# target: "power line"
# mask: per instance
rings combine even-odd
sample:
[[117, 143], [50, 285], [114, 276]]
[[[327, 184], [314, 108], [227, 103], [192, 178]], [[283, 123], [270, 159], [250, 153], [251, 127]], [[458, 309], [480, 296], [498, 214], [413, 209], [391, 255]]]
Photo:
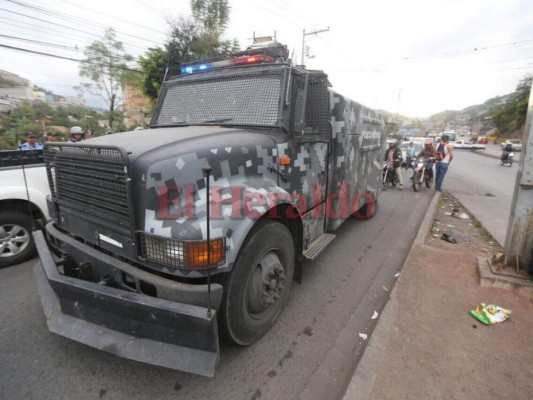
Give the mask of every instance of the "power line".
[[[0, 44], [0, 48], [1, 47], [16, 51], [25, 52], [37, 55], [50, 57], [67, 60], [76, 62], [80, 63], [85, 61], [83, 60], [77, 59], [70, 57], [63, 56], [54, 54], [37, 51], [3, 44]], [[120, 66], [101, 63], [95, 63], [96, 65], [103, 66], [111, 67], [117, 69], [127, 71], [141, 73], [142, 71], [135, 69]]]
[[410, 61], [425, 60], [429, 60], [437, 58], [458, 56], [487, 50], [492, 49], [505, 47], [509, 47], [531, 43], [533, 42], [533, 39], [526, 39], [528, 40], [519, 41], [503, 44], [489, 46], [485, 46], [477, 47], [472, 49], [456, 51], [448, 52], [437, 53], [419, 56], [413, 57], [404, 57], [403, 60]]
[[[40, 21], [49, 24], [62, 27], [70, 30], [74, 30], [83, 33], [96, 37], [100, 39], [101, 39], [101, 37], [93, 33], [81, 30], [77, 28], [71, 27], [53, 22], [47, 21], [47, 20], [31, 16], [13, 11], [2, 8], [0, 8], [0, 11], [4, 11], [8, 12], [28, 18]], [[143, 47], [131, 44], [128, 44], [129, 46], [136, 47], [144, 51], [146, 49]]]
[[[41, 12], [46, 14], [69, 22], [73, 20], [76, 20], [82, 23], [99, 27], [107, 28], [108, 25], [96, 22], [73, 15], [29, 4], [21, 1], [11, 0], [4, 0], [6, 1], [19, 6], [24, 7]], [[116, 32], [121, 34], [127, 36], [137, 39], [146, 41], [155, 44], [160, 44], [158, 42], [139, 36], [116, 30]]]
[[[17, 37], [8, 35], [4, 35], [0, 34], [0, 37], [4, 37], [4, 38], [24, 41], [36, 44], [36, 45], [52, 47], [66, 50], [75, 51], [77, 52], [81, 50], [76, 46], [75, 47], [52, 43], [48, 42], [38, 41], [30, 39]], [[107, 57], [120, 60], [131, 61], [123, 56], [109, 55]], [[89, 51], [88, 49], [83, 50], [84, 54], [94, 55], [98, 54], [93, 51]]]
[[104, 14], [101, 10], [97, 10], [87, 7], [83, 6], [74, 2], [66, 0], [60, 0], [68, 4], [71, 4], [77, 7], [91, 11], [95, 12], [112, 17], [115, 19], [125, 22], [132, 25], [140, 27], [153, 32], [157, 32], [167, 36], [167, 32], [164, 32], [156, 29], [152, 27], [150, 27], [134, 22], [115, 16], [117, 15], [112, 15], [105, 13]]
[[[27, 24], [28, 26], [23, 26], [15, 24], [9, 22], [5, 22], [0, 20], [0, 24], [4, 24], [8, 26], [10, 31], [20, 34], [28, 35], [27, 29], [29, 25], [31, 31], [35, 31], [42, 34], [54, 37], [57, 41], [56, 37], [71, 39], [81, 40], [83, 45], [73, 44], [78, 47], [78, 49], [82, 50], [86, 47], [91, 44], [93, 39], [90, 39], [86, 37], [72, 34], [69, 34], [69, 36], [58, 34], [63, 33], [67, 34], [66, 32], [53, 29], [54, 28], [48, 28], [48, 30], [36, 29], [34, 24]], [[140, 54], [136, 52], [132, 52], [134, 57], [138, 58]], [[21, 32], [20, 30], [13, 29], [13, 27], [19, 27], [25, 30]], [[5, 19], [8, 21], [13, 21], [13, 20], [0, 17], [0, 19]], [[63, 40], [60, 44], [68, 45]], [[51, 31], [60, 32], [58, 33], [49, 33]]]

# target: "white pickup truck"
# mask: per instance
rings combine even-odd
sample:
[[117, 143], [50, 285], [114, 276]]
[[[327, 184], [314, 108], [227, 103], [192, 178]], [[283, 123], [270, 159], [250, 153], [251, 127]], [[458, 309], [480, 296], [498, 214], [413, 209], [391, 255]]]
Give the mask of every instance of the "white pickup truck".
[[[50, 193], [46, 171], [44, 164], [42, 150], [16, 151], [0, 151], [0, 268], [23, 262], [33, 257], [36, 253], [35, 244], [31, 233], [33, 226], [40, 228], [44, 226], [44, 222], [49, 220], [46, 202], [46, 196]], [[25, 179], [28, 185], [26, 191]]]
[[466, 149], [474, 151], [479, 150], [485, 150], [486, 148], [484, 144], [470, 143], [462, 139], [457, 139], [459, 140], [455, 140], [452, 144], [454, 149]]

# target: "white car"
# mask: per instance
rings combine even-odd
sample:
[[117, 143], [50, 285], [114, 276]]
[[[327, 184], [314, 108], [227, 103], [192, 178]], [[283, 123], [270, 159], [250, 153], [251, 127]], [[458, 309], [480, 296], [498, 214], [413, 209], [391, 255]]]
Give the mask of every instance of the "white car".
[[[36, 252], [35, 245], [32, 234], [32, 226], [37, 225], [37, 221], [46, 222], [49, 218], [46, 200], [46, 196], [50, 194], [47, 175], [43, 160], [42, 150], [32, 150], [28, 151], [0, 151], [0, 215], [0, 268], [20, 263], [33, 257]], [[22, 160], [25, 165], [24, 172], [21, 166]], [[25, 179], [27, 183], [27, 190], [25, 184]]]

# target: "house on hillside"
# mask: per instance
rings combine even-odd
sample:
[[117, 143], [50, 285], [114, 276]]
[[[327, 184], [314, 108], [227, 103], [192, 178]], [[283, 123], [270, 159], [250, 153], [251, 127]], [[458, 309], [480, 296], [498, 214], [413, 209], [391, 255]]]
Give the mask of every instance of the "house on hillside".
[[149, 112], [151, 108], [150, 100], [142, 94], [140, 90], [130, 85], [125, 85], [123, 89], [124, 115], [126, 124], [131, 126], [136, 124], [144, 127], [144, 126], [150, 122]]
[[23, 78], [17, 75], [4, 70], [0, 70], [0, 97], [5, 98], [12, 98], [26, 100], [33, 100], [33, 89], [29, 80]]

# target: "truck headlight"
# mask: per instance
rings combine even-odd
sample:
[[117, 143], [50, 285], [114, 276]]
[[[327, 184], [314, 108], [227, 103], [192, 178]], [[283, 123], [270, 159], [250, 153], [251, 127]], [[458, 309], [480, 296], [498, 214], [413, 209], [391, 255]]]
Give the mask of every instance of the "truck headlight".
[[193, 269], [211, 267], [219, 265], [225, 262], [225, 238], [210, 239], [210, 263], [208, 263], [208, 246], [207, 241], [184, 241], [166, 238], [141, 232], [140, 236], [141, 250], [142, 256], [148, 260], [178, 268], [184, 268]]

